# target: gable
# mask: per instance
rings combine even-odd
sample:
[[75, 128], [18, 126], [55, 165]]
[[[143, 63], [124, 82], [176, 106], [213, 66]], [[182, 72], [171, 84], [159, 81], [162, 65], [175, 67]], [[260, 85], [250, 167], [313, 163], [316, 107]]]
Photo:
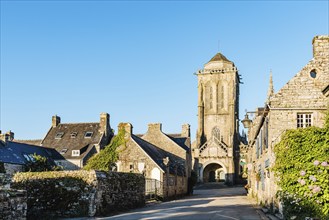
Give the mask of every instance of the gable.
[[270, 104], [271, 108], [306, 108], [304, 107], [313, 108], [327, 108], [327, 98], [323, 95], [322, 90], [328, 85], [329, 81], [329, 69], [324, 65], [318, 61], [313, 59], [298, 73], [285, 85], [275, 94], [270, 98]]

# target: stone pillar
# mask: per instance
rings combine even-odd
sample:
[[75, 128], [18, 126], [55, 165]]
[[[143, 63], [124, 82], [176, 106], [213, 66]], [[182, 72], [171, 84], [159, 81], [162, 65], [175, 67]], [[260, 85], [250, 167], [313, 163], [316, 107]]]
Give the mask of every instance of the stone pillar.
[[59, 116], [55, 115], [56, 116], [52, 116], [52, 127], [57, 127], [61, 122], [61, 118]]

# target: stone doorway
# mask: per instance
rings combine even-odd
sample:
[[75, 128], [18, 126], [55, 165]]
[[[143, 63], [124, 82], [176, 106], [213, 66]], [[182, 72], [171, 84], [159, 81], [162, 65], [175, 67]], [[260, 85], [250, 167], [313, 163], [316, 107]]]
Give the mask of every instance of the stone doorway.
[[216, 163], [211, 163], [206, 166], [203, 171], [203, 182], [225, 182], [225, 174], [224, 170], [222, 166]]

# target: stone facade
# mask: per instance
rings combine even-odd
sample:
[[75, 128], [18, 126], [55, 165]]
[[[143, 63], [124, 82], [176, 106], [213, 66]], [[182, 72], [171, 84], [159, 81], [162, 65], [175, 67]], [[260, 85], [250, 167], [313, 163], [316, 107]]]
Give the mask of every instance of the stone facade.
[[270, 82], [269, 95], [267, 102], [264, 108], [258, 110], [248, 134], [249, 139], [248, 162], [248, 182], [250, 186], [249, 194], [257, 197], [258, 201], [268, 205], [275, 205], [276, 201], [274, 200], [277, 189], [274, 175], [270, 169], [275, 162], [275, 155], [273, 151], [275, 144], [279, 142], [282, 134], [289, 129], [299, 129], [310, 126], [323, 127], [325, 114], [328, 108], [329, 98], [323, 91], [329, 86], [329, 36], [316, 36], [313, 40], [313, 59], [285, 85], [276, 93], [271, 92], [273, 88], [272, 82]]
[[26, 201], [26, 191], [22, 190], [4, 189], [0, 189], [0, 219], [13, 220], [22, 220], [26, 219], [27, 206]]
[[233, 184], [239, 172], [239, 168], [238, 164], [239, 158], [239, 129], [238, 125], [239, 105], [239, 87], [240, 79], [238, 71], [233, 62], [229, 61], [226, 57], [218, 53], [205, 65], [203, 70], [199, 70], [196, 74], [198, 78], [198, 128], [196, 138], [196, 145], [193, 150], [195, 161], [194, 168], [198, 170], [199, 182], [225, 181], [229, 184]]
[[145, 205], [145, 180], [143, 176], [138, 174], [111, 172], [107, 173], [103, 172], [85, 171], [79, 171], [44, 172], [40, 173], [16, 173], [13, 179], [12, 187], [19, 189], [25, 189], [27, 192], [27, 218], [34, 219], [40, 218], [45, 219], [63, 217], [75, 217], [108, 215], [114, 212], [126, 210]]
[[[148, 179], [156, 180], [156, 187], [160, 198], [165, 200], [179, 196], [186, 195], [188, 187], [188, 170], [191, 170], [187, 166], [192, 163], [185, 160], [191, 156], [187, 156], [190, 148], [184, 149], [167, 136], [161, 131], [161, 124], [149, 124], [149, 131], [144, 135], [140, 137], [133, 134], [132, 125], [128, 123], [121, 123], [118, 129], [124, 128], [126, 132], [126, 144], [121, 146], [118, 148], [119, 158], [116, 164], [119, 172], [141, 173]], [[145, 185], [148, 191], [149, 186]]]

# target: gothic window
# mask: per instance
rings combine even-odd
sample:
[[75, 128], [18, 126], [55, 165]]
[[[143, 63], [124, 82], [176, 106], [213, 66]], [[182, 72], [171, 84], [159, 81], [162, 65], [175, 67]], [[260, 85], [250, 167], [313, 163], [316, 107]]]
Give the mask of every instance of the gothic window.
[[222, 85], [218, 85], [217, 88], [217, 109], [223, 109], [224, 107], [224, 86]]
[[206, 101], [208, 108], [211, 109], [213, 108], [213, 90], [212, 86], [208, 83], [206, 86], [206, 99], [207, 97]]
[[306, 113], [299, 113], [301, 114], [297, 114], [297, 128], [303, 128], [312, 126], [312, 114], [308, 113], [304, 114]]
[[220, 140], [221, 135], [220, 137], [220, 131], [218, 127], [214, 127], [212, 130], [212, 136], [214, 136], [216, 138], [218, 138], [216, 139], [220, 141], [221, 139]]

